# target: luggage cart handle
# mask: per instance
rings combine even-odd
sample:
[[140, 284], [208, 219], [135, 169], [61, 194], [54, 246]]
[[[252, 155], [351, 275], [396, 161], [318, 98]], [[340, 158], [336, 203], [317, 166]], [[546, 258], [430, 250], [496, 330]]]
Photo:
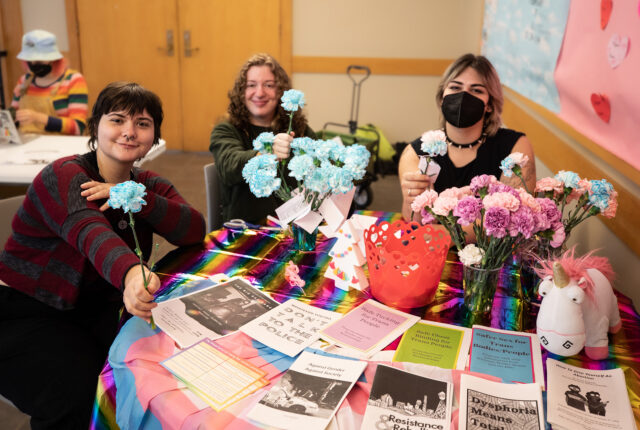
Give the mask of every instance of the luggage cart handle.
[[[359, 111], [360, 95], [361, 84], [369, 77], [371, 73], [369, 67], [361, 65], [348, 65], [346, 72], [348, 76], [353, 82], [352, 98], [351, 109], [349, 124], [350, 133], [354, 134], [357, 128], [358, 115]], [[352, 70], [360, 70], [365, 72], [365, 76], [358, 81], [352, 76]]]

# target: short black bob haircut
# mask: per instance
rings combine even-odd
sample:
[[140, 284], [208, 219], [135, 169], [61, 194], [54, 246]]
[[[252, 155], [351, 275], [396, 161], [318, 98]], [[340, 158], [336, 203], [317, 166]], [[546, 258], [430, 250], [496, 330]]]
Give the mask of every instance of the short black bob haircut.
[[153, 120], [154, 126], [154, 145], [158, 144], [161, 137], [161, 126], [163, 119], [162, 103], [159, 97], [151, 91], [135, 83], [118, 81], [108, 84], [100, 93], [93, 107], [91, 116], [88, 121], [88, 127], [90, 138], [88, 142], [90, 149], [95, 151], [97, 146], [98, 125], [102, 116], [115, 111], [123, 111], [131, 115], [139, 114], [146, 110]]

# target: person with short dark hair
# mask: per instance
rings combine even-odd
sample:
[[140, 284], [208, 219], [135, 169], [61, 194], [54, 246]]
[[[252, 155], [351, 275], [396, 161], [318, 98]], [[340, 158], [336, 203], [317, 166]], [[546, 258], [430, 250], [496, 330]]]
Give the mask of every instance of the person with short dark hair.
[[[31, 429], [57, 428], [70, 429], [86, 429], [89, 423], [98, 377], [118, 328], [122, 304], [130, 314], [149, 321], [155, 293], [161, 285], [158, 277], [140, 264], [132, 231], [128, 223], [129, 215], [122, 210], [110, 208], [107, 201], [111, 187], [118, 183], [131, 180], [146, 186], [145, 206], [133, 215], [143, 260], [148, 261], [152, 248], [153, 234], [157, 233], [176, 246], [200, 243], [205, 236], [205, 224], [202, 215], [184, 200], [170, 182], [154, 173], [134, 167], [135, 161], [145, 156], [159, 138], [163, 115], [160, 99], [153, 93], [134, 83], [117, 82], [108, 85], [99, 95], [89, 121], [91, 151], [85, 154], [61, 158], [48, 165], [37, 175], [12, 223], [13, 231], [0, 256], [0, 393], [31, 417]], [[144, 284], [143, 269], [149, 285]]]
[[11, 107], [15, 112], [15, 119], [19, 124], [19, 132], [26, 133], [80, 135], [85, 131], [88, 108], [88, 91], [85, 79], [78, 71], [68, 68], [66, 62], [58, 48], [55, 34], [42, 30], [33, 30], [23, 36], [22, 49], [17, 56], [28, 71], [20, 77], [13, 93]]
[[239, 218], [252, 223], [260, 223], [281, 204], [275, 196], [259, 198], [252, 194], [242, 175], [242, 171], [246, 163], [257, 154], [252, 145], [254, 139], [263, 132], [273, 132], [275, 136], [273, 150], [278, 159], [283, 160], [290, 156], [290, 147], [293, 137], [315, 137], [303, 113], [299, 110], [294, 113], [291, 135], [286, 134], [289, 123], [289, 115], [279, 103], [283, 93], [291, 88], [290, 80], [283, 68], [272, 56], [262, 53], [253, 55], [241, 68], [233, 87], [229, 92], [228, 119], [216, 125], [211, 134], [210, 147], [221, 181], [220, 191], [223, 221]]
[[529, 162], [522, 168], [522, 175], [530, 191], [534, 189], [536, 179], [533, 149], [530, 142], [523, 133], [502, 127], [501, 113], [504, 101], [500, 80], [496, 71], [487, 58], [471, 54], [465, 54], [453, 62], [444, 73], [437, 90], [436, 102], [442, 113], [440, 125], [445, 134], [448, 146], [446, 155], [431, 158], [442, 168], [435, 180], [419, 171], [419, 156], [426, 155], [421, 149], [421, 138], [416, 139], [404, 149], [399, 162], [399, 175], [403, 198], [402, 213], [406, 221], [411, 217], [411, 204], [416, 197], [431, 187], [439, 193], [448, 188], [468, 186], [472, 178], [482, 174], [493, 175], [501, 181], [517, 188], [522, 186], [520, 179], [514, 175], [510, 178], [505, 176], [500, 169], [500, 162], [511, 153], [519, 152], [529, 157]]

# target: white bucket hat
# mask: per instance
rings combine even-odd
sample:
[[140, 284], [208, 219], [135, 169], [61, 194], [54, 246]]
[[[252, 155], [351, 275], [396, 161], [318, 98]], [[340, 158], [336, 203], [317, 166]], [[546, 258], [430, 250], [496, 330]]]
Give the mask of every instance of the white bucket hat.
[[22, 41], [22, 51], [17, 55], [17, 59], [29, 62], [32, 61], [54, 61], [63, 58], [63, 56], [58, 49], [56, 36], [48, 31], [40, 30], [34, 30], [24, 34]]

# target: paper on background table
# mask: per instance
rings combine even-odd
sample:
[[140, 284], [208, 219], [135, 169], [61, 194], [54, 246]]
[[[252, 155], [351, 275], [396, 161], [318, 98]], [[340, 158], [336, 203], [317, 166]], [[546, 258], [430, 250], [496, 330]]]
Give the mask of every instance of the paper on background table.
[[536, 334], [498, 329], [475, 325], [473, 325], [469, 364], [469, 370], [495, 376], [501, 378], [504, 382], [537, 383], [544, 389], [544, 375], [539, 341]]
[[418, 322], [407, 330], [404, 334], [393, 357], [394, 362], [410, 362], [426, 364], [443, 368], [463, 370], [466, 366], [471, 340], [471, 329], [443, 323], [423, 320]]
[[321, 337], [331, 342], [354, 349], [362, 353], [366, 356], [370, 356], [383, 348], [419, 320], [421, 318], [394, 309], [373, 300], [369, 299], [321, 331]]
[[205, 339], [159, 363], [181, 380], [191, 389], [198, 394], [217, 411], [242, 398], [268, 383], [265, 372], [234, 355], [223, 350], [209, 339]]
[[284, 303], [242, 326], [240, 330], [260, 342], [280, 352], [292, 357], [296, 355], [319, 338], [319, 330], [334, 320], [340, 319], [342, 314], [318, 308], [295, 299], [290, 299]]

